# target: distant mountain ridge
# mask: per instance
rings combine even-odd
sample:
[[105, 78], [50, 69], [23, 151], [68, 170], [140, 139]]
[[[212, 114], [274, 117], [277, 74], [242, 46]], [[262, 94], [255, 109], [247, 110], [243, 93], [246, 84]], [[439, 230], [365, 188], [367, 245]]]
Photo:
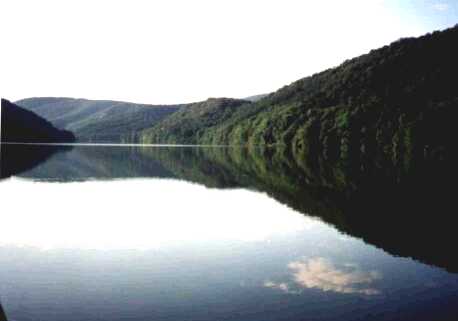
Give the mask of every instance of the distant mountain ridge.
[[153, 125], [179, 109], [183, 105], [157, 105], [137, 104], [125, 102], [102, 100], [93, 100], [69, 98], [45, 97], [38, 98], [30, 98], [17, 101], [16, 104], [28, 110], [32, 111], [51, 122], [55, 126], [61, 129], [72, 131], [79, 142], [104, 142], [111, 143], [132, 142], [138, 132]]
[[68, 142], [72, 142], [75, 140], [75, 136], [71, 132], [64, 130], [60, 130], [56, 128], [48, 121], [30, 111], [24, 109], [16, 105], [5, 99], [1, 99], [1, 142], [28, 143], [47, 143]]

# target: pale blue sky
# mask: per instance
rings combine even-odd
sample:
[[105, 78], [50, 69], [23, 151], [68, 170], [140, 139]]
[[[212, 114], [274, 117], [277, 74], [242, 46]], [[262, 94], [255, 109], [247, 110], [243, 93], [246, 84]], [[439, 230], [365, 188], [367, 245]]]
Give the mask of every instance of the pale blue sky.
[[385, 0], [387, 6], [389, 6], [391, 10], [411, 23], [419, 25], [421, 29], [420, 30], [425, 33], [430, 31], [447, 28], [458, 24], [458, 0], [452, 0], [445, 1], [435, 0], [403, 0], [399, 1], [393, 0]]
[[64, 96], [152, 103], [180, 103], [203, 100], [209, 97], [244, 97], [273, 91], [298, 79], [337, 65], [345, 60], [365, 53], [403, 37], [418, 36], [428, 32], [453, 26], [458, 22], [458, 0], [407, 0], [401, 1], [385, 0], [155, 0], [8, 0], [0, 2], [0, 31], [2, 48], [0, 52], [0, 96], [14, 100], [34, 96]]

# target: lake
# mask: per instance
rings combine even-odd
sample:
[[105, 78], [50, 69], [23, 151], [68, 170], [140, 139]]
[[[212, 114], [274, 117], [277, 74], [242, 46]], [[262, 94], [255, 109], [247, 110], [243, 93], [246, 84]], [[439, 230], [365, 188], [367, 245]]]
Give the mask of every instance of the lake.
[[239, 321], [298, 320], [458, 320], [458, 269], [456, 249], [457, 239], [453, 217], [456, 212], [456, 189], [450, 188], [457, 178], [454, 166], [430, 166], [394, 172], [389, 169], [326, 168], [326, 164], [314, 164], [281, 150], [228, 147], [51, 145], [2, 145], [0, 191], [3, 222], [0, 226], [0, 300], [6, 318], [11, 321], [174, 320], [235, 320]]

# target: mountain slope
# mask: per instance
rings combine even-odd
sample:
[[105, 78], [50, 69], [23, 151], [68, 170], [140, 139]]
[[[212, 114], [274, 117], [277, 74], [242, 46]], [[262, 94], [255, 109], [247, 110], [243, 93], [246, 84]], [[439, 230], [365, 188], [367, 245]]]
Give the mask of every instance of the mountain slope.
[[54, 127], [51, 123], [32, 112], [24, 109], [2, 98], [1, 103], [1, 141], [4, 142], [40, 143], [61, 142], [71, 142], [75, 140], [74, 136], [71, 132], [64, 130], [60, 130]]
[[[420, 111], [438, 103], [453, 102], [457, 97], [456, 85], [452, 80], [458, 70], [457, 54], [458, 26], [443, 32], [436, 32], [417, 39], [404, 39], [360, 57], [347, 61], [340, 66], [300, 80], [283, 88], [263, 99], [254, 107], [242, 112], [243, 116], [249, 115], [251, 110], [254, 115], [240, 123], [240, 119], [234, 114], [234, 120], [229, 120], [224, 126], [234, 125], [246, 132], [258, 130], [258, 137], [250, 137], [253, 142], [264, 143], [277, 143], [287, 141], [289, 136], [283, 137], [284, 133], [295, 127], [302, 127], [305, 121], [311, 118], [311, 113], [326, 109], [347, 107], [353, 109], [363, 106], [382, 107], [387, 110]], [[256, 124], [264, 117], [270, 121], [261, 132]], [[233, 132], [235, 128], [225, 128]]]
[[[254, 103], [241, 104], [230, 116], [215, 124], [195, 129], [195, 136], [175, 137], [176, 142], [196, 141], [203, 144], [256, 145], [281, 144], [316, 163], [324, 162], [349, 163], [358, 166], [374, 163], [379, 165], [410, 166], [414, 158], [444, 158], [452, 146], [456, 147], [455, 137], [458, 132], [455, 120], [458, 115], [458, 89], [454, 79], [458, 71], [458, 26], [450, 29], [416, 38], [403, 39], [359, 57], [346, 61], [340, 66], [297, 81]], [[204, 124], [209, 120], [203, 114], [199, 121]]]
[[112, 101], [101, 101], [81, 99], [65, 98], [29, 98], [15, 102], [21, 106], [36, 113], [49, 121], [56, 127], [73, 131], [76, 137], [79, 142], [112, 142], [117, 143], [134, 141], [137, 133], [144, 128], [148, 128], [180, 108], [180, 105], [172, 105], [168, 106], [158, 105], [159, 106]]
[[145, 130], [140, 134], [141, 138], [140, 141], [144, 143], [168, 143], [195, 144], [200, 141], [201, 134], [211, 127], [221, 123], [230, 118], [235, 111], [243, 104], [250, 104], [245, 100], [226, 98], [211, 98], [203, 102], [198, 102], [182, 108], [177, 112], [172, 114], [151, 128]]

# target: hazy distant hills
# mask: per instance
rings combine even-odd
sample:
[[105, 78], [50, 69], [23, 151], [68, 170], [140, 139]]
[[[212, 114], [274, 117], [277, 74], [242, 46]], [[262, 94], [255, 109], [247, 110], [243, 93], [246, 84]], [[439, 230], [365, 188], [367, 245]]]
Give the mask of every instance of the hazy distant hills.
[[15, 102], [20, 106], [34, 112], [48, 120], [54, 125], [59, 128], [68, 130], [74, 133], [79, 142], [109, 142], [113, 143], [126, 142], [131, 142], [135, 136], [140, 130], [153, 126], [153, 125], [179, 109], [182, 105], [154, 105], [138, 104], [114, 101], [77, 99], [69, 98], [29, 98]]
[[1, 103], [1, 142], [17, 142], [40, 143], [71, 142], [75, 140], [74, 136], [71, 132], [64, 130], [60, 130], [56, 128], [48, 121], [30, 111], [24, 109], [2, 98]]
[[269, 94], [261, 94], [257, 95], [251, 96], [244, 98], [242, 99], [244, 100], [250, 101], [252, 102], [256, 102], [267, 96]]

